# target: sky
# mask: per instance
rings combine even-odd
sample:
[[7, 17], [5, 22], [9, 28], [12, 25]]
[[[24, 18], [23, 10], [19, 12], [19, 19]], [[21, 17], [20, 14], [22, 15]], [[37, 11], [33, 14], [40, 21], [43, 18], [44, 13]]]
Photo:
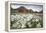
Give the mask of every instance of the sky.
[[43, 11], [43, 6], [41, 5], [33, 5], [31, 4], [27, 5], [19, 4], [15, 5], [13, 4], [12, 3], [11, 8], [15, 9], [21, 7], [19, 6], [23, 6], [28, 9], [32, 9], [35, 13], [35, 11], [40, 12], [42, 9]]

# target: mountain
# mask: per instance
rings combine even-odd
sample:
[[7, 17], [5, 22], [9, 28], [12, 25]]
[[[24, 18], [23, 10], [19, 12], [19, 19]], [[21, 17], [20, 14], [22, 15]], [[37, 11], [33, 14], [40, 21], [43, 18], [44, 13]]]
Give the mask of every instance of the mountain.
[[43, 10], [42, 10], [39, 12], [35, 11], [35, 12], [31, 9], [27, 9], [26, 7], [22, 6], [18, 7], [20, 8], [14, 9], [11, 8], [11, 11], [12, 13], [15, 12], [13, 13], [18, 12], [24, 13], [23, 12], [35, 13], [43, 13]]

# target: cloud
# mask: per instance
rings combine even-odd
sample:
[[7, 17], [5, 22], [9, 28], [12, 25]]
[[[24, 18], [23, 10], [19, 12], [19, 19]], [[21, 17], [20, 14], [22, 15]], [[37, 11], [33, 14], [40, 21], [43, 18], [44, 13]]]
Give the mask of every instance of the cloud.
[[21, 7], [19, 6], [23, 6], [28, 9], [32, 9], [35, 13], [35, 11], [40, 12], [43, 8], [43, 6], [41, 5], [11, 5], [11, 8], [15, 9]]

